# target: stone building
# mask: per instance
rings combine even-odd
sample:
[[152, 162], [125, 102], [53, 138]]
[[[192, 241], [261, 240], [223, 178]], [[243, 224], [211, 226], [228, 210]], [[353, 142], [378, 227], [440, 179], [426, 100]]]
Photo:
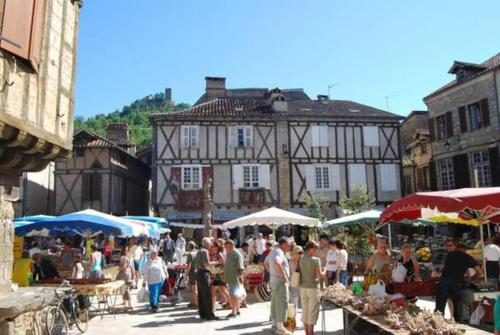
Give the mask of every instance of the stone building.
[[481, 63], [470, 63], [455, 61], [448, 73], [455, 75], [455, 79], [423, 99], [429, 110], [429, 128], [432, 145], [432, 168], [434, 177], [432, 183], [435, 189], [448, 189], [478, 186], [500, 186], [500, 176], [499, 150], [500, 142], [500, 87], [500, 53]]
[[191, 109], [176, 112], [152, 114], [151, 118], [153, 126], [152, 172], [153, 180], [153, 204], [161, 216], [176, 221], [201, 222], [203, 203], [203, 183], [209, 178], [213, 179], [212, 196], [215, 205], [214, 220], [219, 223], [271, 206], [286, 208], [299, 212], [305, 212], [304, 196], [315, 195], [327, 198], [333, 208], [343, 194], [349, 194], [357, 186], [367, 186], [378, 204], [387, 204], [401, 196], [401, 156], [399, 136], [399, 116], [351, 101], [341, 100], [330, 100], [324, 95], [313, 101], [302, 89], [226, 89], [225, 78], [207, 77], [205, 92]]
[[403, 194], [406, 195], [422, 191], [429, 191], [431, 188], [430, 164], [432, 156], [432, 147], [430, 141], [428, 126], [428, 111], [412, 111], [404, 120], [401, 124], [400, 127], [402, 154], [403, 182]]
[[148, 193], [150, 174], [150, 168], [136, 157], [134, 147], [129, 141], [129, 135], [128, 125], [123, 123], [108, 125], [107, 130], [107, 136], [103, 137], [86, 130], [81, 130], [74, 135], [73, 144], [73, 158], [63, 161], [56, 162], [55, 173], [55, 214], [59, 215], [90, 208], [103, 212], [115, 215], [149, 215]]
[[[0, 220], [11, 219], [14, 213], [10, 201], [18, 201], [20, 177], [23, 172], [33, 172], [43, 170], [51, 161], [70, 157], [72, 148], [72, 134], [78, 21], [82, 0], [0, 0], [0, 17], [1, 27], [0, 52]], [[40, 316], [38, 309], [52, 300], [41, 299], [39, 292], [26, 295], [21, 291], [11, 294], [12, 253], [13, 225], [5, 221], [0, 224], [0, 333], [8, 335], [13, 334], [25, 334], [29, 329], [34, 330], [34, 325]], [[30, 313], [21, 315], [28, 304]]]

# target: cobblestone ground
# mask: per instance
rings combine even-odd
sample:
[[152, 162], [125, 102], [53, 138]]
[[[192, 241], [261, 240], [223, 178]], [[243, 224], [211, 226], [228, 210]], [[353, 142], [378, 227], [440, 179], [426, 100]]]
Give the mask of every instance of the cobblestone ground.
[[[257, 303], [250, 294], [248, 308], [242, 309], [239, 317], [226, 320], [214, 321], [202, 321], [198, 318], [197, 311], [187, 308], [187, 302], [182, 302], [174, 307], [170, 307], [166, 302], [161, 311], [155, 314], [149, 311], [147, 304], [134, 304], [134, 311], [127, 313], [122, 313], [115, 316], [105, 314], [103, 318], [97, 316], [93, 317], [89, 324], [87, 335], [109, 335], [113, 334], [126, 335], [138, 334], [143, 335], [155, 335], [162, 334], [185, 335], [233, 334], [250, 335], [270, 334], [269, 330], [271, 325], [269, 321], [269, 303]], [[340, 309], [325, 311], [326, 330], [325, 335], [340, 335], [342, 331], [342, 314]], [[298, 328], [294, 333], [299, 335], [304, 334], [300, 321], [300, 311], [298, 317]], [[322, 317], [321, 312], [316, 329], [316, 334], [321, 334]], [[216, 314], [221, 317], [226, 316], [231, 311], [218, 309]], [[184, 297], [189, 300], [189, 293]]]

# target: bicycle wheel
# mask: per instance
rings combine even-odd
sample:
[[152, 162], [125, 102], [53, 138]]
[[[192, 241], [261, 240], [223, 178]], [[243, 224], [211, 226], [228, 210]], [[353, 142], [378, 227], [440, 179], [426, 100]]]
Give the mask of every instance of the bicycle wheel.
[[74, 308], [74, 320], [73, 320], [76, 326], [81, 333], [85, 333], [87, 331], [88, 327], [89, 316], [88, 309], [81, 309], [77, 301], [75, 301]]
[[58, 306], [53, 306], [48, 309], [46, 316], [46, 326], [48, 335], [65, 335], [69, 334], [69, 330], [68, 321], [65, 312]]

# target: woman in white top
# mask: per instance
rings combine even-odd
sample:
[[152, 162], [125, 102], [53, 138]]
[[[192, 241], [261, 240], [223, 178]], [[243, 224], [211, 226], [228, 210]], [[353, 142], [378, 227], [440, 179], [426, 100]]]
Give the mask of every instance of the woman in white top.
[[335, 241], [331, 240], [330, 242], [329, 240], [329, 249], [326, 256], [326, 270], [328, 285], [333, 285], [336, 281], [337, 273], [336, 275], [337, 269], [337, 256], [338, 252], [336, 246]]
[[164, 281], [168, 278], [168, 272], [165, 264], [162, 258], [158, 257], [158, 252], [155, 248], [150, 251], [150, 258], [145, 266], [144, 275], [143, 288], [147, 283], [149, 292], [150, 300], [150, 305], [153, 312], [159, 312], [158, 303], [159, 299], [162, 289]]
[[336, 240], [335, 242], [337, 250], [337, 280], [344, 285], [347, 286], [349, 274], [348, 273], [347, 267], [348, 261], [348, 256], [344, 242]]

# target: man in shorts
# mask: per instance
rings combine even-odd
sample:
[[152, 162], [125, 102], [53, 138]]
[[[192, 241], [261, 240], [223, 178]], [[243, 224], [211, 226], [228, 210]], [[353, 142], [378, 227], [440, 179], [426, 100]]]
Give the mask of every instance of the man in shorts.
[[224, 244], [224, 247], [226, 251], [226, 259], [224, 265], [224, 281], [227, 283], [229, 291], [229, 301], [232, 312], [228, 316], [228, 318], [235, 317], [240, 314], [239, 308], [240, 306], [240, 300], [244, 298], [243, 276], [244, 264], [244, 260], [239, 250], [235, 249], [235, 244], [233, 240], [227, 239]]

